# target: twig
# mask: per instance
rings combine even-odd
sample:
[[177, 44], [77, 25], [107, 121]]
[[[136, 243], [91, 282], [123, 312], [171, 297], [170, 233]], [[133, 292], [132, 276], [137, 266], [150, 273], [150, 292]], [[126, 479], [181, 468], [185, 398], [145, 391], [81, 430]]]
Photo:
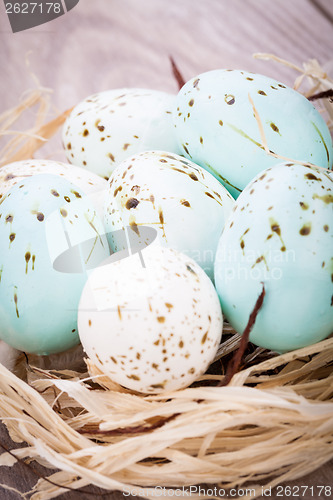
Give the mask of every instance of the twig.
[[171, 63], [173, 75], [175, 78], [178, 84], [179, 88], [179, 90], [183, 87], [186, 82], [174, 60], [172, 56], [169, 56], [169, 59]]
[[310, 101], [324, 98], [333, 98], [333, 89], [328, 89], [330, 90], [323, 91], [312, 95], [308, 97], [308, 101], [309, 99]]
[[262, 282], [262, 291], [259, 296], [252, 312], [250, 315], [248, 322], [241, 338], [240, 346], [234, 355], [227, 368], [227, 372], [225, 376], [217, 386], [225, 386], [229, 384], [234, 375], [238, 370], [243, 356], [249, 341], [249, 336], [252, 329], [255, 323], [258, 314], [263, 304], [264, 299], [265, 295], [265, 288]]

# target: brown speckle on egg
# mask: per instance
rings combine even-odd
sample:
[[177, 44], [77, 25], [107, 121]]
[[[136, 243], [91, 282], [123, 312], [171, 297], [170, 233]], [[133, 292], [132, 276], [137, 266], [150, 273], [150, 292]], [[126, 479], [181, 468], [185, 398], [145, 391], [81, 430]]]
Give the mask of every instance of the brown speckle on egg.
[[302, 236], [306, 236], [310, 234], [311, 230], [311, 224], [310, 222], [305, 224], [304, 224], [300, 230], [299, 232]]
[[118, 304], [117, 308], [118, 316], [121, 321], [122, 319], [122, 317], [121, 308]]
[[280, 227], [278, 223], [274, 221], [271, 221], [271, 230], [280, 236], [281, 235], [281, 231]]
[[183, 206], [187, 207], [191, 207], [190, 202], [184, 199], [182, 199], [181, 201], [180, 199], [180, 202]]
[[7, 174], [4, 180], [6, 181], [14, 179], [14, 178], [17, 176], [11, 173], [10, 173], [8, 174]]
[[322, 179], [316, 176], [312, 173], [307, 173], [306, 175], [305, 173], [305, 178], [311, 180], [318, 181], [322, 181]]
[[[18, 303], [18, 297], [16, 291], [14, 294], [14, 301], [15, 305], [16, 313], [17, 318], [21, 317], [19, 316]], [[15, 290], [17, 289], [15, 286]]]
[[81, 196], [77, 191], [73, 190], [70, 191], [74, 194], [75, 197], [79, 199], [80, 197], [81, 199]]
[[118, 186], [114, 191], [114, 197], [116, 197], [118, 193], [122, 191], [122, 186]]
[[140, 236], [140, 235], [139, 231], [138, 226], [134, 217], [132, 215], [129, 220], [129, 224], [132, 230], [139, 236]]
[[27, 275], [28, 271], [28, 264], [31, 258], [31, 254], [30, 252], [26, 252], [25, 257], [26, 264], [26, 268], [25, 272]]
[[226, 104], [231, 105], [233, 105], [235, 102], [235, 98], [234, 96], [229, 94], [230, 95], [225, 95], [224, 101], [225, 99]]
[[140, 202], [135, 198], [129, 198], [126, 203], [125, 205], [126, 209], [130, 210], [131, 209], [136, 208]]

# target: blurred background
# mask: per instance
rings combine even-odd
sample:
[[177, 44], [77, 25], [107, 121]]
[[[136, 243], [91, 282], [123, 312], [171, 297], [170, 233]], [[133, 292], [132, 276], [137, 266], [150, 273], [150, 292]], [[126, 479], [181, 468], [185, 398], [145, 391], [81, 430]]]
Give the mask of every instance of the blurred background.
[[186, 80], [207, 70], [219, 68], [234, 68], [263, 73], [291, 85], [297, 75], [291, 68], [255, 59], [251, 55], [256, 52], [266, 52], [273, 53], [298, 65], [314, 57], [323, 65], [333, 57], [333, 0], [128, 0], [80, 0], [75, 8], [61, 17], [41, 26], [13, 34], [5, 10], [4, 2], [0, 2], [0, 66], [1, 70], [0, 89], [1, 93], [0, 112], [17, 103], [23, 91], [34, 87], [35, 83], [29, 72], [34, 72], [42, 85], [54, 90], [52, 101], [59, 111], [63, 111], [88, 95], [103, 90], [120, 87], [141, 87], [176, 92], [178, 87], [172, 76], [168, 57], [172, 54]]

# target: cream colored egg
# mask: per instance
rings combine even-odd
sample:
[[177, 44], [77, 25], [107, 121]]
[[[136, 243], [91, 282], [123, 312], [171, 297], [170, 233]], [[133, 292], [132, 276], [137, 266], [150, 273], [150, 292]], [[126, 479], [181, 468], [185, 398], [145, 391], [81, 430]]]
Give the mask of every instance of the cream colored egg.
[[176, 251], [156, 245], [151, 245], [142, 251], [122, 260], [115, 261], [115, 255], [110, 258], [114, 262], [106, 263], [92, 272], [83, 291], [79, 307], [78, 322], [80, 339], [87, 355], [110, 379], [127, 388], [144, 393], [156, 393], [175, 390], [188, 386], [204, 373], [214, 358], [221, 338], [223, 322], [219, 299], [210, 279], [196, 262], [187, 256]]

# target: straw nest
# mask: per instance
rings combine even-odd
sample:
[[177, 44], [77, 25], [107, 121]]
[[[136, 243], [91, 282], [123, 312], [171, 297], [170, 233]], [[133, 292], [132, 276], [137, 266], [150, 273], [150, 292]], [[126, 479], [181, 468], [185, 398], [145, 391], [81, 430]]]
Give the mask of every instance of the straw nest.
[[[223, 340], [212, 368], [189, 388], [161, 395], [139, 395], [126, 390], [104, 377], [100, 367], [87, 361], [74, 369], [72, 364], [66, 369], [55, 369], [51, 359], [42, 360], [36, 356], [20, 356], [13, 373], [0, 364], [0, 418], [5, 423], [14, 442], [25, 443], [23, 447], [0, 455], [0, 465], [10, 466], [17, 460], [34, 460], [56, 471], [39, 480], [32, 493], [32, 500], [53, 498], [70, 489], [88, 491], [91, 484], [110, 490], [141, 493], [148, 497], [156, 496], [155, 486], [167, 488], [163, 495], [175, 493], [166, 490], [204, 484], [227, 488], [252, 488], [251, 498], [261, 495], [263, 483], [268, 487], [306, 475], [333, 458], [333, 336], [317, 344], [282, 355], [249, 345], [241, 369], [227, 386], [216, 386], [224, 377], [226, 362], [239, 345], [240, 337], [225, 323]], [[27, 132], [15, 135], [0, 153], [2, 164], [29, 157], [56, 132], [66, 117], [67, 112], [44, 125], [49, 99], [48, 92], [38, 86], [18, 107], [0, 116], [1, 135], [10, 134], [10, 127], [28, 107], [39, 104], [37, 123]], [[296, 88], [307, 75], [313, 86], [309, 93], [332, 89], [332, 82], [314, 60], [300, 68], [294, 67], [300, 73]], [[328, 125], [333, 118], [332, 104], [325, 100]], [[79, 347], [70, 359], [83, 360]], [[200, 494], [191, 493], [194, 498]]]

